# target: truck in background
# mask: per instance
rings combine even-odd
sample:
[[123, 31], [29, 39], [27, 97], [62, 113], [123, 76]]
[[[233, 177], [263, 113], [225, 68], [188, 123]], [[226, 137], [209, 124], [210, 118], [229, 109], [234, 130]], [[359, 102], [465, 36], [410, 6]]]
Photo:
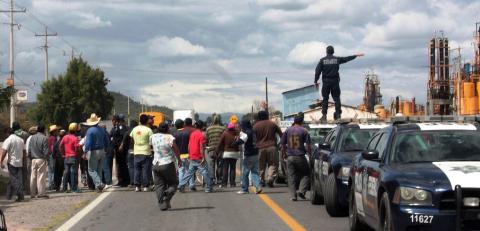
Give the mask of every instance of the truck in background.
[[154, 123], [152, 124], [159, 127], [159, 124], [163, 122], [167, 119], [165, 114], [164, 114], [161, 112], [144, 112], [139, 114], [139, 117], [144, 114], [149, 116], [153, 116]]
[[173, 122], [174, 122], [178, 119], [185, 120], [187, 118], [191, 118], [195, 124], [194, 113], [195, 115], [195, 113], [193, 109], [188, 109], [184, 110], [175, 110], [173, 113]]

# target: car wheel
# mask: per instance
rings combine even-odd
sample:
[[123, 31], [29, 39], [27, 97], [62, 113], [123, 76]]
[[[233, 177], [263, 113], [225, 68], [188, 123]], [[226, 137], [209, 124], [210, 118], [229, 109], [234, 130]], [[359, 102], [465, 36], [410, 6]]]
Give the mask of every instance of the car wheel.
[[348, 214], [348, 213], [347, 209], [342, 207], [339, 202], [337, 196], [337, 185], [334, 173], [330, 173], [327, 179], [326, 186], [324, 189], [325, 203], [325, 207], [329, 215], [333, 217], [344, 216]]
[[369, 230], [367, 226], [361, 221], [359, 220], [356, 205], [354, 194], [354, 189], [350, 190], [349, 199], [349, 227], [351, 231], [360, 231]]
[[390, 203], [387, 192], [383, 193], [382, 198], [380, 204], [380, 219], [379, 230], [388, 231], [389, 231], [393, 230], [392, 223], [391, 211], [390, 207]]
[[320, 189], [318, 184], [314, 178], [314, 174], [312, 174], [311, 179], [310, 199], [311, 204], [318, 205], [320, 205], [324, 203], [324, 198], [322, 194], [320, 193], [322, 189], [321, 188]]

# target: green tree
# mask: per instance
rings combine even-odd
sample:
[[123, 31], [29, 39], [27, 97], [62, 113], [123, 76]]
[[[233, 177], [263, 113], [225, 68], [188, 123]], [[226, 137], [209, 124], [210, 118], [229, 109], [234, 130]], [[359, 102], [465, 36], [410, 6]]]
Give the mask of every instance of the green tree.
[[104, 72], [98, 68], [93, 68], [85, 61], [81, 58], [76, 58], [71, 60], [65, 73], [42, 84], [42, 91], [37, 97], [37, 104], [32, 114], [35, 121], [47, 124], [56, 124], [65, 127], [71, 122], [80, 122], [88, 118], [91, 113], [95, 113], [104, 119], [108, 118], [113, 106], [113, 98], [106, 88], [110, 80], [104, 76]]

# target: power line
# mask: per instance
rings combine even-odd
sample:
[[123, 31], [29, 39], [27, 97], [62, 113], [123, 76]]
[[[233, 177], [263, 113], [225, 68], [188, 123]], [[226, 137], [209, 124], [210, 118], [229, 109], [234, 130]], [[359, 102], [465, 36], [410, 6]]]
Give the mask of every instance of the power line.
[[[125, 71], [136, 72], [155, 73], [162, 74], [183, 75], [219, 75], [219, 73], [215, 72], [194, 72], [172, 71], [167, 71], [150, 69], [128, 68], [108, 67], [104, 67], [102, 68], [108, 69], [112, 69]], [[231, 72], [227, 74], [234, 75], [272, 75], [279, 74], [277, 75], [290, 74], [305, 74], [310, 73], [312, 72], [302, 71], [280, 71], [276, 72], [274, 71], [272, 72], [269, 71], [265, 72]]]

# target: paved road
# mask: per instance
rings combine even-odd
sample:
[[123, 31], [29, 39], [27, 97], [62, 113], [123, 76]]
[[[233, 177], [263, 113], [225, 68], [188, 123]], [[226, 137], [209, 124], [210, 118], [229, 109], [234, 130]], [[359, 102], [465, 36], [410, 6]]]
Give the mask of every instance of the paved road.
[[[72, 230], [113, 230], [117, 231], [124, 230], [237, 230], [241, 231], [250, 230], [292, 230], [282, 218], [273, 211], [271, 207], [257, 194], [239, 195], [235, 194], [238, 188], [229, 188], [225, 189], [218, 189], [215, 193], [207, 194], [200, 191], [196, 192], [177, 193], [172, 201], [172, 210], [164, 212], [160, 211], [153, 192], [114, 191], [76, 224]], [[311, 205], [309, 201], [303, 201], [293, 202], [288, 199], [287, 189], [284, 185], [273, 189], [266, 188], [264, 198], [270, 199], [293, 218], [293, 222], [298, 224], [309, 230], [347, 230], [348, 218], [331, 218], [326, 213], [324, 207]]]

